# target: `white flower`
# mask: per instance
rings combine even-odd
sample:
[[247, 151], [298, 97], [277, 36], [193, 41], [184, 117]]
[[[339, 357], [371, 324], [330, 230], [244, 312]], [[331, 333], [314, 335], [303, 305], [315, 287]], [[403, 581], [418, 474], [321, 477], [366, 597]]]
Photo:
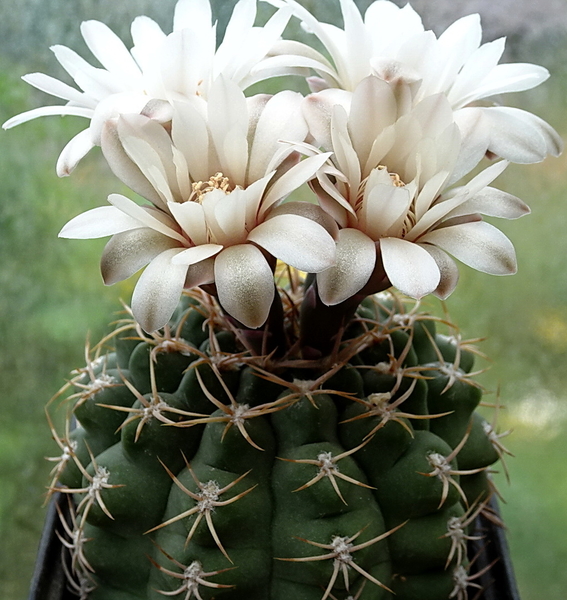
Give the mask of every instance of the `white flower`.
[[171, 115], [162, 104], [152, 105], [151, 100], [157, 99], [169, 102], [180, 98], [198, 94], [206, 97], [211, 84], [221, 74], [233, 80], [243, 89], [261, 80], [290, 71], [285, 65], [277, 68], [266, 67], [264, 59], [272, 46], [278, 40], [290, 17], [291, 10], [287, 8], [276, 12], [264, 27], [254, 27], [257, 0], [240, 0], [236, 5], [220, 46], [216, 50], [216, 24], [212, 23], [210, 0], [179, 0], [175, 9], [172, 34], [166, 35], [156, 22], [145, 16], [136, 17], [130, 30], [134, 44], [131, 50], [103, 23], [93, 20], [82, 22], [81, 32], [88, 47], [103, 68], [92, 66], [72, 50], [59, 44], [51, 48], [59, 62], [75, 82], [76, 88], [43, 73], [32, 73], [22, 77], [26, 82], [46, 93], [67, 101], [65, 105], [46, 106], [25, 112], [6, 121], [2, 127], [9, 128], [43, 115], [74, 115], [90, 119], [90, 125], [73, 138], [62, 151], [57, 164], [58, 176], [68, 175], [91, 148], [100, 144], [101, 131], [104, 121], [120, 114], [145, 112], [150, 117], [167, 120]]
[[482, 220], [481, 214], [514, 219], [530, 211], [519, 199], [487, 186], [506, 168], [506, 160], [493, 164], [463, 186], [449, 189], [457, 171], [461, 171], [460, 159], [461, 135], [453, 119], [453, 112], [445, 94], [427, 96], [406, 114], [399, 115], [396, 95], [389, 84], [374, 75], [361, 80], [353, 95], [330, 89], [308, 96], [305, 101], [304, 113], [318, 145], [334, 153], [328, 166], [323, 168], [312, 185], [324, 210], [333, 216], [340, 226], [337, 248], [337, 264], [318, 274], [317, 279], [321, 300], [328, 305], [338, 304], [360, 291], [372, 277], [392, 284], [406, 294], [418, 298], [432, 292], [443, 298], [449, 295], [457, 283], [458, 271], [448, 252], [464, 263], [480, 271], [500, 275], [513, 273], [516, 269], [515, 254], [511, 242], [499, 230]]
[[122, 195], [109, 196], [110, 207], [100, 207], [82, 214], [70, 221], [59, 235], [70, 238], [93, 238], [113, 235], [103, 253], [101, 268], [105, 283], [111, 284], [129, 277], [149, 263], [136, 285], [132, 302], [133, 314], [145, 330], [152, 331], [166, 324], [174, 310], [182, 289], [215, 282], [220, 303], [229, 314], [248, 327], [257, 328], [266, 321], [274, 296], [273, 272], [277, 258], [301, 270], [315, 272], [323, 271], [335, 262], [336, 223], [315, 204], [292, 202], [281, 205], [286, 196], [313, 176], [330, 155], [314, 156], [300, 162], [291, 145], [278, 143], [281, 138], [302, 141], [307, 134], [307, 125], [301, 117], [301, 95], [287, 90], [271, 97], [264, 95], [247, 98], [234, 82], [220, 77], [210, 88], [208, 102], [197, 96], [173, 103], [170, 133], [159, 123], [142, 115], [125, 115], [106, 124], [102, 136], [102, 147], [110, 165], [125, 182], [152, 202], [152, 206], [140, 206]]
[[479, 101], [504, 93], [522, 91], [538, 86], [548, 78], [549, 72], [541, 66], [521, 63], [498, 64], [505, 47], [505, 38], [481, 44], [482, 32], [479, 15], [474, 14], [459, 19], [437, 38], [433, 32], [425, 30], [420, 17], [409, 4], [401, 8], [386, 0], [377, 0], [369, 6], [363, 19], [353, 0], [340, 0], [345, 29], [318, 20], [295, 0], [267, 0], [277, 6], [291, 6], [308, 31], [318, 38], [330, 55], [332, 63], [306, 45], [294, 43], [281, 43], [278, 49], [280, 61], [291, 64], [290, 54], [296, 54], [296, 66], [312, 68], [319, 76], [309, 80], [313, 92], [328, 88], [339, 88], [352, 92], [366, 76], [373, 74], [389, 82], [395, 88], [403, 81], [406, 95], [400, 102], [416, 104], [429, 96], [440, 93], [445, 94], [455, 113], [455, 119], [466, 141], [468, 165], [471, 169], [488, 153], [519, 163], [532, 163], [542, 161], [548, 153], [557, 156], [561, 153], [563, 144], [557, 133], [543, 120], [526, 111], [508, 107], [471, 106]]

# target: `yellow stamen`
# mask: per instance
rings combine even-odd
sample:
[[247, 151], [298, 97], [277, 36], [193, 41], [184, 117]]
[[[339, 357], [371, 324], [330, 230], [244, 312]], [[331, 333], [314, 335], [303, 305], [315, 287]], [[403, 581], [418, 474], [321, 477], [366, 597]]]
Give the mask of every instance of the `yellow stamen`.
[[192, 183], [192, 193], [190, 199], [191, 201], [202, 202], [204, 195], [213, 190], [218, 189], [227, 194], [228, 194], [232, 191], [230, 181], [228, 177], [224, 176], [220, 171], [215, 174], [207, 181], [198, 181]]

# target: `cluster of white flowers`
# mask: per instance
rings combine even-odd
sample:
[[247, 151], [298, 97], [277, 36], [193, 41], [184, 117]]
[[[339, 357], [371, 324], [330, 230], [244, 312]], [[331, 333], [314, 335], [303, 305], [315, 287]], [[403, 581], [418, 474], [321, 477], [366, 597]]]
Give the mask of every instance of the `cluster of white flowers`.
[[[459, 19], [439, 37], [424, 29], [419, 15], [408, 5], [401, 9], [388, 0], [376, 0], [362, 17], [353, 0], [340, 0], [345, 29], [319, 21], [295, 0], [268, 0], [275, 12], [265, 25], [256, 27], [256, 0], [238, 0], [219, 47], [208, 0], [178, 0], [171, 34], [167, 35], [149, 17], [137, 17], [132, 24], [133, 47], [129, 50], [104, 24], [93, 20], [81, 24], [85, 42], [102, 67], [94, 67], [65, 46], [52, 47], [57, 59], [75, 82], [76, 88], [39, 72], [24, 76], [24, 81], [68, 103], [34, 109], [6, 121], [5, 129], [42, 115], [77, 115], [90, 119], [90, 125], [67, 144], [57, 162], [58, 175], [68, 175], [92, 147], [100, 145], [114, 175], [149, 202], [142, 205], [116, 193], [108, 198], [110, 204], [78, 215], [59, 234], [70, 239], [112, 236], [102, 256], [102, 274], [107, 285], [127, 278], [146, 265], [132, 297], [133, 314], [145, 330], [153, 331], [168, 322], [183, 289], [210, 283], [225, 311], [247, 327], [258, 328], [266, 322], [275, 293], [274, 270], [278, 259], [300, 270], [318, 274], [315, 284], [322, 302], [331, 307], [359, 294], [372, 293], [393, 285], [416, 299], [432, 292], [443, 299], [454, 290], [459, 275], [452, 256], [479, 271], [501, 275], [516, 272], [515, 250], [505, 234], [483, 220], [482, 215], [514, 219], [530, 212], [521, 200], [489, 186], [510, 162], [533, 163], [562, 151], [558, 134], [538, 116], [515, 108], [489, 105], [487, 97], [536, 87], [549, 76], [544, 68], [529, 64], [498, 64], [504, 49], [504, 39], [482, 44], [479, 15]], [[243, 93], [253, 84], [280, 75], [306, 77], [312, 93], [305, 96], [286, 90], [272, 95]], [[291, 18], [297, 18], [325, 49], [329, 58], [304, 43], [281, 38]], [[297, 202], [288, 196], [306, 182], [313, 191], [313, 202]], [[487, 156], [494, 162], [473, 177], [465, 178]]]

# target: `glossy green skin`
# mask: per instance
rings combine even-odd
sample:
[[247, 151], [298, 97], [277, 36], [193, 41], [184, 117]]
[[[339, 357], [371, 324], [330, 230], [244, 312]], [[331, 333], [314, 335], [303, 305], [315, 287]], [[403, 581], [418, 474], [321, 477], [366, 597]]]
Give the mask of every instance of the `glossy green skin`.
[[[290, 388], [261, 378], [246, 364], [218, 368], [223, 381], [200, 359], [209, 346], [209, 333], [202, 328], [204, 318], [196, 306], [186, 304], [177, 315], [185, 350], [156, 353], [151, 375], [152, 344], [123, 334], [99, 371], [113, 376], [116, 383], [78, 402], [74, 413], [81, 425], [70, 436], [77, 444], [76, 455], [87, 470], [85, 476], [71, 460], [62, 474], [60, 484], [73, 489], [86, 488], [98, 469], [105, 468], [110, 476], [100, 494], [106, 511], [95, 501], [89, 507], [84, 528], [84, 556], [94, 571], [95, 589], [87, 597], [96, 600], [156, 600], [168, 593], [171, 597], [234, 600], [320, 600], [333, 579], [332, 596], [336, 599], [380, 600], [395, 597], [402, 600], [446, 600], [453, 590], [452, 565], [445, 568], [452, 543], [446, 535], [448, 519], [464, 515], [463, 498], [455, 484], [445, 489], [441, 478], [427, 475], [432, 469], [428, 458], [433, 452], [448, 457], [467, 433], [468, 441], [451, 464], [452, 470], [484, 468], [499, 458], [477, 414], [470, 420], [480, 399], [480, 389], [460, 380], [444, 392], [455, 348], [439, 337], [439, 351], [434, 350], [435, 322], [425, 319], [414, 324], [413, 343], [401, 366], [427, 365], [424, 380], [404, 377], [391, 402], [408, 392], [400, 408], [407, 416], [391, 419], [379, 428], [381, 417], [369, 415], [367, 406], [339, 393], [347, 392], [361, 400], [392, 390], [397, 378], [375, 366], [389, 359], [391, 345], [379, 342], [361, 352], [322, 386], [337, 392], [294, 397], [287, 407], [241, 421], [249, 440], [217, 405], [245, 404], [252, 408], [291, 396]], [[166, 412], [169, 424], [147, 414], [141, 426], [143, 406], [157, 399], [171, 407], [203, 418]], [[331, 545], [339, 536], [351, 544], [347, 592], [344, 577]], [[489, 494], [484, 473], [462, 477], [462, 488], [475, 496]], [[202, 486], [212, 481], [222, 490], [213, 509], [203, 509]], [[183, 577], [182, 570], [199, 561], [205, 574], [194, 589]], [[392, 333], [395, 356], [401, 356], [410, 340], [408, 329]], [[317, 463], [325, 453], [328, 458], [340, 456], [333, 477], [323, 475]], [[237, 344], [230, 333], [217, 333], [221, 347], [231, 348]], [[364, 317], [381, 318], [377, 310], [363, 306]], [[434, 419], [411, 418], [448, 411], [452, 414]], [[280, 378], [298, 379], [298, 373], [278, 372]], [[100, 405], [132, 407], [131, 414]], [[471, 370], [471, 356], [466, 353], [460, 363]], [[137, 394], [124, 384], [122, 377], [130, 381]], [[191, 426], [174, 426], [195, 418]], [[303, 560], [326, 555], [326, 560]], [[85, 497], [77, 492], [77, 504]]]

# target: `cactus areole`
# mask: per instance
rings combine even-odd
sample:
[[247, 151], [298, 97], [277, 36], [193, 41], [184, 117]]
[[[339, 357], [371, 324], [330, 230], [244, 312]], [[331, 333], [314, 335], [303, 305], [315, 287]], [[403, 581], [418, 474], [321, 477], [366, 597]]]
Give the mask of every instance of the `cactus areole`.
[[[449, 321], [425, 312], [419, 303], [426, 294], [447, 298], [459, 282], [456, 260], [493, 276], [513, 274], [517, 264], [512, 242], [483, 216], [517, 219], [530, 211], [523, 201], [490, 185], [510, 163], [534, 163], [562, 151], [561, 139], [545, 121], [523, 109], [489, 105], [489, 97], [536, 87], [549, 76], [544, 68], [529, 64], [499, 64], [505, 41], [483, 43], [478, 14], [459, 19], [438, 37], [425, 29], [414, 9], [376, 0], [362, 16], [353, 0], [341, 0], [342, 26], [321, 22], [296, 0], [267, 0], [269, 17], [256, 25], [256, 0], [238, 0], [220, 43], [208, 0], [179, 0], [169, 35], [147, 16], [134, 19], [130, 49], [100, 21], [83, 22], [81, 34], [100, 66], [94, 67], [64, 45], [51, 48], [76, 86], [37, 72], [23, 78], [33, 86], [67, 102], [18, 114], [4, 124], [5, 129], [43, 115], [76, 115], [90, 123], [65, 146], [57, 162], [58, 175], [69, 175], [92, 147], [99, 146], [112, 172], [133, 193], [109, 195], [108, 204], [74, 216], [59, 232], [62, 238], [110, 237], [100, 263], [106, 285], [125, 280], [143, 268], [130, 303], [111, 334], [85, 351], [86, 362], [47, 406], [48, 422], [58, 448], [49, 489], [68, 498], [68, 517], [60, 513], [67, 587], [83, 600], [156, 600], [165, 596], [189, 600], [466, 600], [469, 590], [481, 591], [466, 545], [480, 538], [471, 525], [480, 514], [498, 522], [488, 505], [495, 490], [488, 474], [491, 466], [508, 454], [494, 420], [475, 411], [483, 394], [473, 364], [477, 350]], [[306, 41], [284, 39], [287, 24], [302, 23]], [[277, 93], [261, 93], [265, 80], [286, 75]], [[286, 90], [286, 82], [306, 80], [305, 93]]]

